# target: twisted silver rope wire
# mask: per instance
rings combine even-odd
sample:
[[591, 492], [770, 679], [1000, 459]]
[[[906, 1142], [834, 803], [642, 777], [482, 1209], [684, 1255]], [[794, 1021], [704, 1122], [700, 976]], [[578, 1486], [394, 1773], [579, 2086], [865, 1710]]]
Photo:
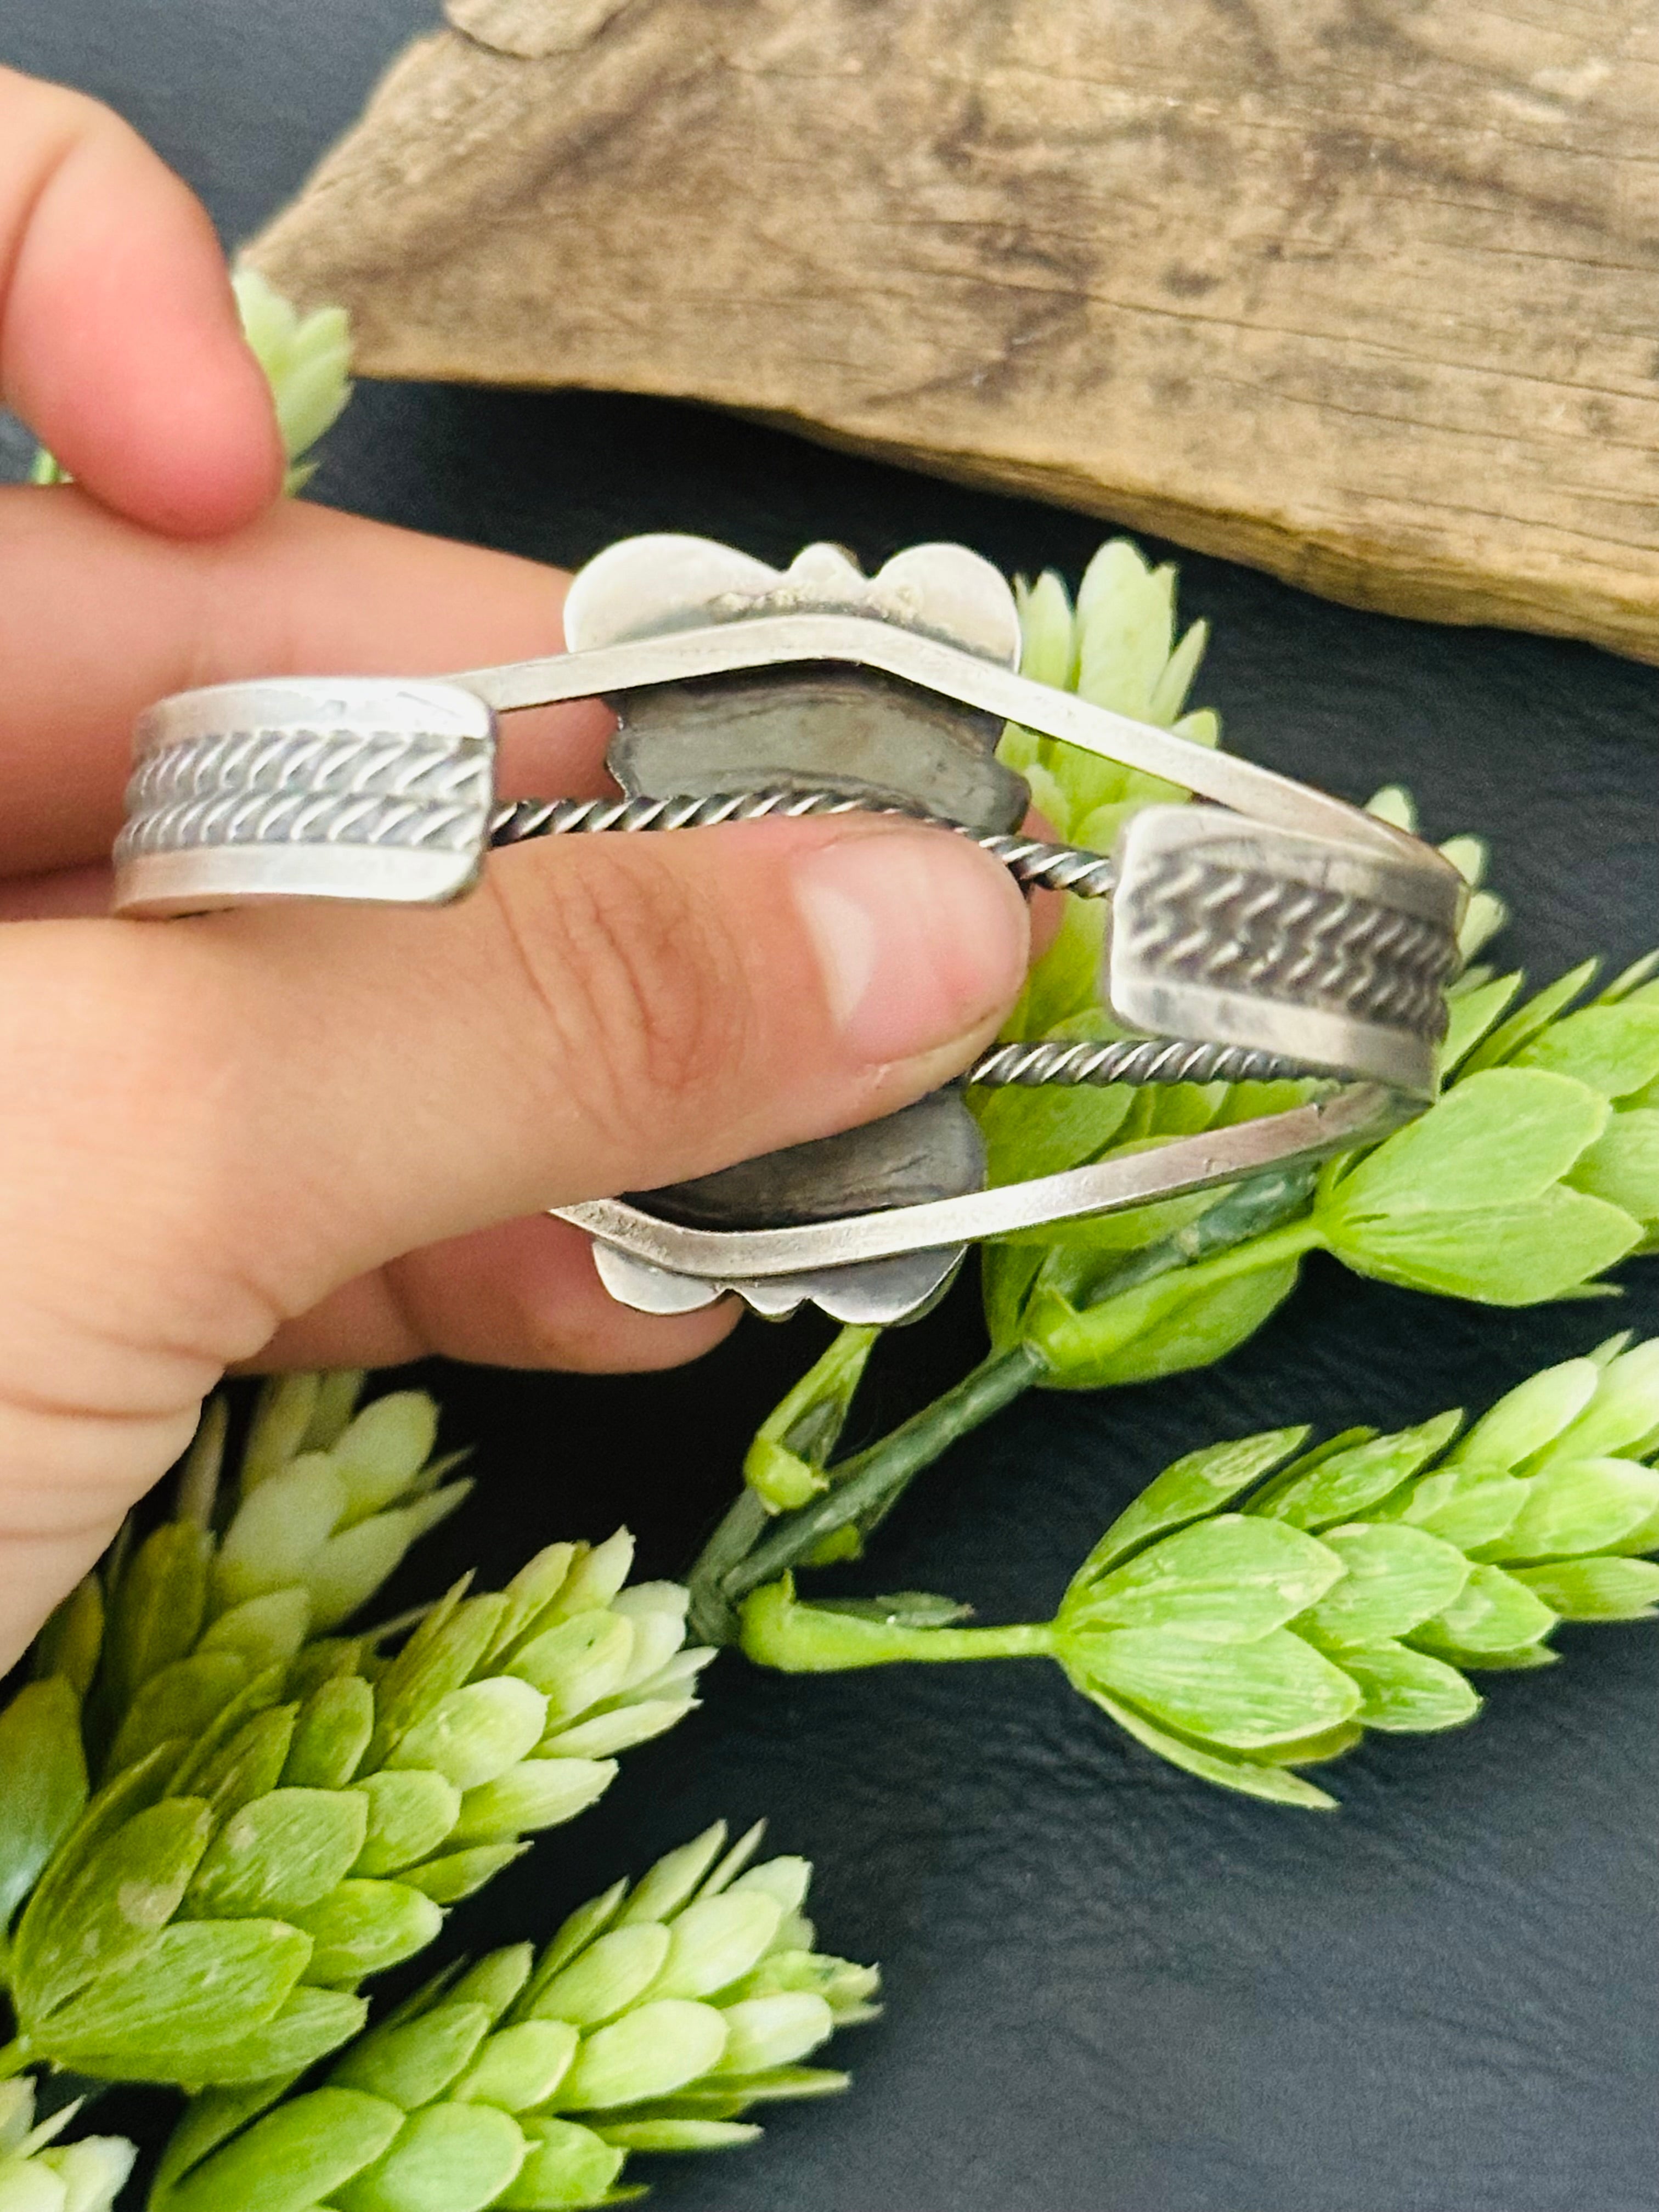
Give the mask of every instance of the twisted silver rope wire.
[[1178, 1039], [1133, 1037], [1107, 1042], [1043, 1042], [1001, 1043], [988, 1049], [966, 1073], [965, 1083], [992, 1087], [1014, 1085], [1206, 1083], [1233, 1083], [1303, 1078], [1318, 1073], [1304, 1063], [1251, 1048], [1194, 1042]]
[[495, 848], [549, 835], [668, 830], [763, 819], [870, 813], [921, 821], [968, 836], [1025, 884], [1095, 898], [1109, 895], [1115, 883], [1109, 857], [1016, 834], [985, 833], [925, 811], [825, 790], [799, 791], [783, 787], [700, 797], [687, 794], [659, 799], [529, 800], [501, 805], [491, 817], [489, 843]]
[[[824, 790], [769, 789], [706, 796], [516, 801], [501, 805], [491, 817], [489, 844], [498, 848], [548, 836], [669, 830], [776, 817], [787, 818], [866, 812], [918, 820], [969, 836], [1025, 884], [1095, 898], [1109, 895], [1115, 879], [1109, 858], [1082, 849], [1014, 834], [981, 832], [926, 811]], [[1158, 1037], [1109, 1041], [1013, 1042], [991, 1047], [965, 1073], [964, 1083], [985, 1087], [1269, 1081], [1315, 1074], [1305, 1064], [1258, 1049]]]

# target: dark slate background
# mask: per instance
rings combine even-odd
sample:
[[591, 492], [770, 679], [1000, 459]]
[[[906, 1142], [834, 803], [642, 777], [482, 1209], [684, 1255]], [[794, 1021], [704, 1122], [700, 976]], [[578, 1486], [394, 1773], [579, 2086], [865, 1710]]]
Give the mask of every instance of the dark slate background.
[[[823, 1940], [886, 1967], [888, 2014], [836, 2052], [858, 2071], [850, 2099], [779, 2114], [757, 2151], [655, 2165], [661, 2203], [684, 2212], [1625, 2212], [1659, 2205], [1659, 1948], [1654, 1912], [1659, 1632], [1639, 1626], [1564, 1632], [1558, 1669], [1495, 1680], [1480, 1723], [1448, 1740], [1381, 1740], [1333, 1771], [1345, 1808], [1323, 1819], [1233, 1799], [1159, 1765], [1034, 1664], [790, 1681], [721, 1662], [705, 1711], [666, 1741], [632, 1755], [604, 1805], [453, 1916], [455, 1948], [546, 1932], [574, 1902], [716, 1817], [769, 1816], [775, 1844], [813, 1856]], [[1221, 708], [1233, 747], [1354, 798], [1396, 776], [1417, 790], [1431, 831], [1485, 830], [1516, 915], [1507, 948], [1541, 980], [1597, 949], [1622, 963], [1659, 936], [1654, 672], [1572, 645], [1362, 617], [1214, 561], [1182, 562], [1183, 608], [1216, 626], [1199, 696]], [[872, 1586], [947, 1589], [996, 1619], [1043, 1616], [1111, 1513], [1170, 1458], [1210, 1439], [1288, 1421], [1402, 1423], [1499, 1389], [1621, 1324], [1659, 1328], [1659, 1265], [1632, 1267], [1625, 1302], [1491, 1314], [1359, 1284], [1321, 1262], [1288, 1309], [1214, 1372], [1110, 1396], [1027, 1400], [924, 1479], [885, 1534]], [[1100, 526], [1036, 504], [972, 494], [686, 407], [628, 398], [365, 387], [331, 439], [314, 495], [360, 512], [574, 565], [619, 534], [669, 527], [720, 535], [775, 561], [823, 536], [875, 562], [911, 540], [957, 538], [1011, 568], [1080, 570]], [[203, 194], [229, 241], [252, 233], [355, 113], [385, 59], [435, 14], [431, 0], [0, 0], [0, 58], [94, 92], [126, 114]], [[453, 1437], [479, 1441], [480, 1492], [404, 1586], [418, 1595], [465, 1564], [505, 1576], [536, 1541], [632, 1522], [647, 1572], [678, 1571], [729, 1491], [748, 1432], [823, 1340], [810, 1321], [777, 1330], [752, 1322], [716, 1357], [678, 1376], [612, 1382], [438, 1371]], [[973, 1298], [961, 1289], [944, 1313], [888, 1352], [859, 1417], [872, 1434], [975, 1356]]]

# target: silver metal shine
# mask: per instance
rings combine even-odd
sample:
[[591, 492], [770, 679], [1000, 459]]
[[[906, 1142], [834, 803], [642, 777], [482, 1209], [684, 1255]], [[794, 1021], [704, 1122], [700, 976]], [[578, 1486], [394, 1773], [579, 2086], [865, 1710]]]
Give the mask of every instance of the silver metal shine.
[[[730, 1286], [772, 1313], [809, 1296], [846, 1317], [898, 1318], [927, 1304], [966, 1241], [1121, 1208], [1370, 1140], [1418, 1110], [1431, 1094], [1464, 892], [1453, 869], [1423, 843], [1328, 795], [1020, 676], [1007, 662], [1006, 622], [983, 596], [975, 557], [951, 548], [915, 548], [830, 609], [801, 603], [856, 574], [829, 548], [811, 549], [786, 576], [697, 540], [659, 540], [689, 575], [736, 578], [714, 619], [617, 639], [635, 554], [617, 546], [594, 564], [588, 649], [434, 680], [295, 678], [218, 686], [161, 702], [141, 720], [126, 825], [116, 847], [117, 912], [150, 916], [292, 896], [440, 902], [472, 887], [489, 846], [549, 834], [694, 827], [776, 814], [838, 813], [872, 804], [870, 789], [768, 788], [602, 800], [495, 803], [495, 714], [590, 696], [684, 700], [708, 730], [711, 682], [792, 672], [814, 712], [848, 697], [840, 668], [965, 709], [975, 729], [1000, 720], [1170, 781], [1210, 805], [1149, 807], [1131, 821], [1109, 858], [951, 820], [1027, 881], [1114, 899], [1105, 986], [1115, 1013], [1142, 1035], [1106, 1043], [1054, 1042], [993, 1048], [967, 1076], [974, 1083], [1242, 1081], [1318, 1073], [1350, 1085], [1312, 1103], [1134, 1155], [1011, 1186], [757, 1228], [699, 1226], [617, 1199], [561, 1210], [599, 1240], [600, 1270], [619, 1295], [663, 1310], [706, 1303]], [[946, 582], [951, 619], [982, 649], [967, 649], [924, 628], [930, 557]], [[663, 748], [675, 725], [652, 709], [632, 742]], [[738, 688], [731, 711], [765, 720], [771, 694]]]
[[774, 788], [713, 795], [510, 802], [497, 808], [490, 824], [490, 846], [503, 847], [548, 836], [702, 828], [769, 818], [800, 818], [871, 812], [921, 822], [963, 836], [1005, 865], [1022, 884], [1091, 897], [1106, 897], [1114, 888], [1115, 872], [1110, 857], [1081, 848], [1009, 833], [981, 832], [943, 817], [836, 792]]

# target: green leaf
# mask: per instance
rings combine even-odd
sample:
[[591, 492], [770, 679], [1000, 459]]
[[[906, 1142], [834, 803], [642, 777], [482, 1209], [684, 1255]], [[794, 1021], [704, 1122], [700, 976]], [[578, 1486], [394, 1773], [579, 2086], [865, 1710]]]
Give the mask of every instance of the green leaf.
[[[282, 2077], [293, 2078], [350, 2039], [362, 2027], [368, 2009], [365, 2001], [352, 1995], [303, 1986], [293, 1990], [269, 2020], [242, 2036], [218, 2043], [187, 2039], [174, 2043], [164, 2027], [145, 2047], [150, 2078], [204, 2085], [249, 2085]], [[118, 2052], [82, 2062], [87, 2071], [120, 2079], [128, 2072], [125, 2060]]]
[[1449, 998], [1449, 1027], [1441, 1048], [1440, 1062], [1443, 1079], [1456, 1069], [1500, 1019], [1523, 981], [1519, 972], [1495, 978], [1470, 989], [1454, 991]]
[[1558, 1561], [1515, 1571], [1515, 1577], [1562, 1619], [1577, 1621], [1625, 1620], [1652, 1617], [1659, 1600], [1659, 1565], [1649, 1560], [1624, 1558], [1601, 1558]]
[[1098, 1158], [1113, 1143], [1129, 1113], [1133, 1096], [1127, 1085], [1079, 1085], [1030, 1088], [1016, 1085], [994, 1089], [975, 1099], [974, 1110], [986, 1143], [988, 1182], [994, 1186], [1053, 1173]]
[[1344, 1645], [1335, 1655], [1343, 1670], [1358, 1686], [1364, 1698], [1356, 1717], [1367, 1727], [1391, 1732], [1431, 1732], [1462, 1724], [1477, 1713], [1481, 1700], [1464, 1676], [1449, 1663], [1394, 1641], [1382, 1640], [1364, 1646]]
[[1574, 1167], [1570, 1179], [1573, 1188], [1617, 1206], [1645, 1224], [1659, 1220], [1659, 1110], [1650, 1108], [1617, 1112], [1601, 1135], [1590, 1146]]
[[796, 1990], [746, 1998], [722, 2006], [720, 2014], [726, 2033], [726, 2048], [714, 2071], [742, 2075], [798, 2061], [822, 2045], [834, 2032], [836, 2019], [826, 2001], [812, 1992]]
[[525, 2137], [511, 2116], [488, 2105], [440, 2104], [412, 2114], [392, 2145], [372, 2167], [331, 2193], [338, 2212], [479, 2212], [497, 2202], [524, 2165], [527, 2148]]
[[1550, 1456], [1583, 1458], [1612, 1455], [1648, 1455], [1659, 1440], [1659, 1338], [1624, 1351], [1601, 1370], [1595, 1393], [1574, 1420], [1553, 1438]]
[[204, 1617], [210, 1540], [204, 1531], [188, 1524], [169, 1522], [154, 1531], [131, 1558], [112, 1593], [104, 1644], [104, 1665], [113, 1717], [118, 1719], [143, 1683], [162, 1668], [185, 1656], [194, 1646]]
[[38, 1680], [61, 1675], [82, 1700], [88, 1695], [100, 1661], [104, 1633], [104, 1599], [100, 1584], [96, 1575], [86, 1576], [53, 1612], [34, 1641], [32, 1670]]
[[1451, 1465], [1509, 1471], [1553, 1443], [1594, 1399], [1604, 1377], [1595, 1358], [1568, 1360], [1532, 1376], [1504, 1396], [1478, 1420], [1450, 1455]]
[[307, 1980], [319, 1985], [350, 1984], [410, 1957], [434, 1939], [442, 1923], [442, 1911], [422, 1892], [405, 1883], [353, 1878], [343, 1881], [320, 1901], [293, 1914], [295, 1925], [303, 1929], [315, 1945], [305, 1971]]
[[0, 1713], [0, 1774], [5, 1780], [0, 1793], [0, 1936], [88, 1803], [88, 1776], [82, 1741], [79, 1698], [66, 1680], [55, 1676], [25, 1686]]
[[196, 2168], [167, 2197], [167, 2212], [307, 2212], [380, 2154], [399, 2130], [404, 2115], [385, 2100], [346, 2089], [325, 2087], [281, 2105]]
[[1439, 1454], [1456, 1434], [1462, 1416], [1453, 1411], [1412, 1429], [1385, 1436], [1368, 1437], [1322, 1459], [1294, 1480], [1278, 1482], [1248, 1510], [1312, 1532], [1352, 1518], [1377, 1504]]
[[1330, 1250], [1356, 1272], [1395, 1285], [1502, 1306], [1526, 1306], [1565, 1297], [1615, 1263], [1640, 1242], [1640, 1226], [1627, 1215], [1602, 1201], [1558, 1185], [1524, 1202], [1462, 1212], [1340, 1223], [1329, 1227]]
[[[464, 1794], [453, 1837], [459, 1846], [507, 1842], [575, 1817], [601, 1796], [618, 1771], [614, 1760], [574, 1756], [526, 1759], [495, 1779]], [[630, 1717], [626, 1709], [611, 1718], [623, 1723]]]
[[[251, 1720], [272, 1708], [283, 1685], [286, 1669], [276, 1666], [252, 1677], [222, 1709], [209, 1725], [188, 1747], [172, 1776], [169, 1786], [174, 1794], [210, 1796], [234, 1769], [240, 1771], [249, 1744], [245, 1733]], [[257, 1745], [265, 1742], [262, 1735], [253, 1740]]]
[[401, 1879], [440, 1905], [452, 1905], [472, 1894], [523, 1854], [529, 1845], [515, 1844], [473, 1848], [450, 1852], [404, 1872]]
[[527, 2008], [532, 2018], [565, 2021], [580, 2028], [592, 2028], [617, 2016], [650, 1989], [669, 1958], [672, 1940], [668, 1929], [659, 1923], [642, 1922], [614, 1928], [593, 1939], [569, 1964], [544, 1983], [539, 1982]]
[[563, 2079], [580, 2045], [579, 2033], [571, 2024], [557, 2021], [530, 2020], [501, 2029], [490, 2036], [451, 2093], [457, 2100], [488, 2103], [516, 2114], [549, 2102]]
[[19, 2012], [28, 2029], [37, 2033], [67, 2001], [100, 1977], [113, 1978], [155, 1948], [159, 1933], [176, 1911], [212, 1832], [209, 1808], [198, 1799], [169, 1799], [135, 1814], [93, 1854], [60, 1897], [40, 1911], [45, 1893], [40, 1890], [20, 1924], [12, 1964], [12, 1981]]
[[1322, 1731], [1352, 1717], [1360, 1704], [1359, 1692], [1344, 1674], [1295, 1633], [1281, 1627], [1250, 1644], [1220, 1645], [1156, 1628], [1070, 1634], [1057, 1647], [1057, 1655], [1079, 1688], [1132, 1702], [1174, 1729], [1229, 1750], [1256, 1750]]
[[1292, 1804], [1304, 1809], [1334, 1809], [1336, 1801], [1305, 1780], [1280, 1766], [1217, 1754], [1160, 1728], [1134, 1709], [1100, 1692], [1090, 1690], [1085, 1693], [1139, 1742], [1177, 1767], [1219, 1786], [1277, 1802]]
[[435, 1449], [439, 1416], [437, 1403], [425, 1391], [404, 1390], [383, 1395], [356, 1414], [331, 1447], [331, 1456], [348, 1490], [349, 1519], [358, 1522], [391, 1504], [410, 1487]]
[[447, 1777], [458, 1790], [467, 1790], [495, 1778], [527, 1755], [539, 1741], [548, 1718], [547, 1699], [527, 1682], [512, 1676], [495, 1676], [453, 1690], [406, 1730], [386, 1764], [401, 1769], [428, 1767]]
[[1452, 1467], [1424, 1477], [1409, 1489], [1376, 1509], [1378, 1517], [1395, 1518], [1445, 1540], [1467, 1553], [1503, 1534], [1514, 1522], [1528, 1494], [1528, 1483], [1477, 1465]]
[[1210, 1364], [1252, 1335], [1296, 1286], [1300, 1261], [1291, 1259], [1194, 1281], [1175, 1271], [1079, 1314], [1057, 1299], [1035, 1299], [1024, 1333], [1049, 1364], [1042, 1388], [1091, 1390], [1156, 1379]]
[[1402, 1524], [1376, 1523], [1327, 1531], [1323, 1540], [1346, 1571], [1299, 1626], [1325, 1645], [1368, 1645], [1400, 1637], [1453, 1602], [1469, 1577], [1469, 1562], [1458, 1548], [1422, 1530]]
[[296, 1929], [264, 1918], [232, 1922], [185, 1923], [163, 1928], [152, 1948], [127, 1972], [104, 1973], [80, 1996], [58, 2012], [35, 2039], [56, 2063], [86, 2069], [93, 2062], [131, 2081], [178, 2079], [172, 2069], [151, 2064], [152, 2048], [164, 2035], [170, 2046], [215, 2045], [252, 2033], [274, 2014], [307, 1967], [310, 1941]]
[[763, 2131], [757, 2124], [688, 2118], [610, 2123], [599, 2131], [604, 2140], [628, 2152], [684, 2153], [739, 2146], [759, 2137]]
[[701, 1998], [716, 1995], [752, 1972], [777, 1936], [784, 1913], [779, 1901], [752, 1888], [732, 1890], [691, 1902], [672, 1923], [672, 1947], [655, 1987], [656, 1995]]
[[310, 1600], [304, 1587], [293, 1587], [251, 1599], [222, 1614], [204, 1632], [197, 1646], [198, 1652], [235, 1650], [246, 1656], [249, 1674], [293, 1659], [304, 1642], [311, 1624]]
[[1600, 963], [1594, 957], [1568, 973], [1522, 1004], [1518, 1010], [1488, 1036], [1470, 1056], [1467, 1066], [1471, 1074], [1506, 1061], [1531, 1039], [1542, 1032], [1593, 981]]
[[1522, 1048], [1514, 1056], [1514, 1065], [1544, 1068], [1580, 1080], [1606, 1099], [1617, 1099], [1638, 1091], [1659, 1075], [1659, 1007], [1637, 1000], [1593, 1006], [1559, 1021]]
[[274, 1790], [283, 1773], [296, 1717], [296, 1709], [292, 1705], [272, 1708], [252, 1717], [194, 1778], [197, 1789], [209, 1796], [217, 1818], [225, 1819], [243, 1805]]
[[1343, 1565], [1322, 1542], [1284, 1523], [1230, 1514], [1200, 1520], [1140, 1551], [1128, 1563], [1068, 1591], [1056, 1625], [1064, 1638], [1087, 1630], [1170, 1630], [1203, 1644], [1250, 1643], [1282, 1626], [1319, 1600], [1343, 1576]]
[[589, 2130], [572, 2122], [545, 2118], [526, 2122], [523, 2129], [531, 2147], [516, 2180], [495, 2201], [503, 2212], [563, 2212], [563, 2208], [584, 2208], [617, 2201], [611, 2188], [624, 2163], [625, 2151], [606, 2142]]
[[111, 1747], [106, 1771], [112, 1773], [146, 1756], [164, 1741], [195, 1741], [247, 1683], [253, 1670], [248, 1657], [234, 1649], [199, 1652], [155, 1670], [135, 1695]]
[[575, 2111], [616, 2106], [665, 2095], [711, 2070], [719, 2062], [726, 2043], [726, 2027], [720, 2010], [702, 2002], [671, 1998], [644, 2003], [586, 2037], [558, 2094], [561, 2106]]
[[550, 1727], [562, 1719], [573, 1719], [592, 1705], [616, 1693], [625, 1681], [632, 1660], [634, 1643], [631, 1624], [608, 1609], [591, 1608], [544, 1632], [522, 1648], [514, 1662], [514, 1674], [544, 1694], [548, 1701], [547, 1719]]
[[209, 1918], [262, 1914], [284, 1919], [322, 1899], [350, 1871], [362, 1847], [368, 1808], [362, 1791], [283, 1788], [258, 1796], [233, 1814], [220, 1828], [196, 1873], [189, 1892], [188, 1909], [192, 1917]]
[[1212, 1513], [1254, 1484], [1298, 1448], [1310, 1431], [1302, 1428], [1268, 1431], [1201, 1449], [1182, 1458], [1163, 1471], [1111, 1525], [1073, 1579], [1074, 1588], [1092, 1580], [1155, 1538]]
[[1476, 1565], [1458, 1597], [1439, 1614], [1412, 1632], [1409, 1640], [1418, 1648], [1456, 1662], [1488, 1666], [1511, 1651], [1537, 1644], [1554, 1626], [1556, 1616], [1541, 1600], [1518, 1580], [1495, 1565]]
[[358, 1787], [368, 1806], [367, 1828], [355, 1872], [366, 1877], [393, 1875], [430, 1856], [453, 1831], [461, 1814], [462, 1794], [450, 1780], [428, 1767], [388, 1771], [366, 1777]]
[[346, 1514], [347, 1492], [340, 1476], [325, 1455], [308, 1453], [289, 1463], [244, 1496], [234, 1518], [221, 1540], [212, 1571], [218, 1603], [228, 1607], [275, 1589], [304, 1583], [313, 1559]]
[[427, 2014], [378, 2026], [345, 2053], [331, 2071], [331, 2083], [381, 2096], [406, 2111], [428, 2103], [445, 2094], [463, 2074], [490, 2030], [493, 2015], [485, 2005], [459, 2001], [453, 1991]]
[[1564, 1175], [1604, 1127], [1610, 1109], [1595, 1093], [1571, 1079], [1540, 1070], [1501, 1068], [1465, 1078], [1419, 1118], [1389, 1138], [1337, 1184], [1334, 1200], [1321, 1209], [1328, 1233], [1352, 1238], [1373, 1220], [1516, 1206], [1540, 1195]]
[[1530, 1480], [1521, 1510], [1501, 1537], [1482, 1547], [1481, 1557], [1501, 1563], [1532, 1562], [1608, 1550], [1643, 1526], [1659, 1507], [1659, 1472], [1628, 1460], [1606, 1458], [1553, 1462]]
[[350, 1783], [357, 1772], [374, 1729], [375, 1694], [368, 1682], [356, 1675], [339, 1675], [320, 1684], [301, 1708], [281, 1777], [284, 1784], [323, 1790], [339, 1790]]
[[466, 1683], [493, 1644], [510, 1607], [508, 1599], [497, 1593], [460, 1601], [453, 1591], [450, 1601], [441, 1601], [415, 1632], [376, 1686], [377, 1722], [367, 1760], [371, 1768], [385, 1765], [408, 1729], [431, 1711], [447, 1695]]

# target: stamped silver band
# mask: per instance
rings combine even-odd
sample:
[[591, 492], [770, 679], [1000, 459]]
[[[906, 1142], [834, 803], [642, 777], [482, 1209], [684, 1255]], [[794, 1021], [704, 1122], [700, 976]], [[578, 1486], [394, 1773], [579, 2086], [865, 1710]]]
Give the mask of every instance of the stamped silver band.
[[[775, 811], [823, 811], [860, 803], [860, 787], [729, 793], [706, 736], [725, 710], [765, 722], [768, 695], [741, 690], [770, 671], [824, 712], [846, 710], [846, 672], [964, 711], [981, 731], [1004, 721], [1170, 781], [1200, 803], [1148, 807], [1130, 819], [1109, 860], [1024, 839], [981, 817], [971, 833], [1024, 877], [1112, 899], [1103, 992], [1119, 1021], [1146, 1039], [1086, 1054], [1040, 1047], [985, 1080], [1181, 1079], [1180, 1070], [1265, 1066], [1328, 1077], [1351, 1087], [1309, 1105], [1139, 1154], [1015, 1185], [817, 1217], [810, 1205], [757, 1227], [711, 1226], [619, 1199], [563, 1210], [600, 1241], [602, 1268], [619, 1294], [667, 1311], [735, 1287], [766, 1311], [807, 1294], [846, 1317], [914, 1312], [968, 1240], [1135, 1205], [1353, 1145], [1407, 1117], [1431, 1097], [1465, 890], [1455, 871], [1425, 844], [1323, 793], [1038, 683], [898, 613], [810, 605], [783, 587], [708, 618], [601, 641], [559, 656], [424, 680], [298, 678], [217, 686], [161, 701], [141, 720], [125, 826], [115, 848], [117, 913], [152, 917], [294, 896], [438, 904], [473, 886], [492, 843], [590, 830], [669, 829]], [[684, 702], [703, 732], [703, 785], [677, 799], [637, 794], [622, 802], [495, 804], [496, 714], [593, 696]], [[673, 763], [673, 718], [643, 714], [634, 740]], [[905, 589], [927, 574], [922, 553], [958, 556], [951, 589], [973, 596], [960, 549], [913, 549]], [[779, 582], [830, 574], [818, 547]], [[701, 541], [661, 540], [684, 559], [707, 563]]]

